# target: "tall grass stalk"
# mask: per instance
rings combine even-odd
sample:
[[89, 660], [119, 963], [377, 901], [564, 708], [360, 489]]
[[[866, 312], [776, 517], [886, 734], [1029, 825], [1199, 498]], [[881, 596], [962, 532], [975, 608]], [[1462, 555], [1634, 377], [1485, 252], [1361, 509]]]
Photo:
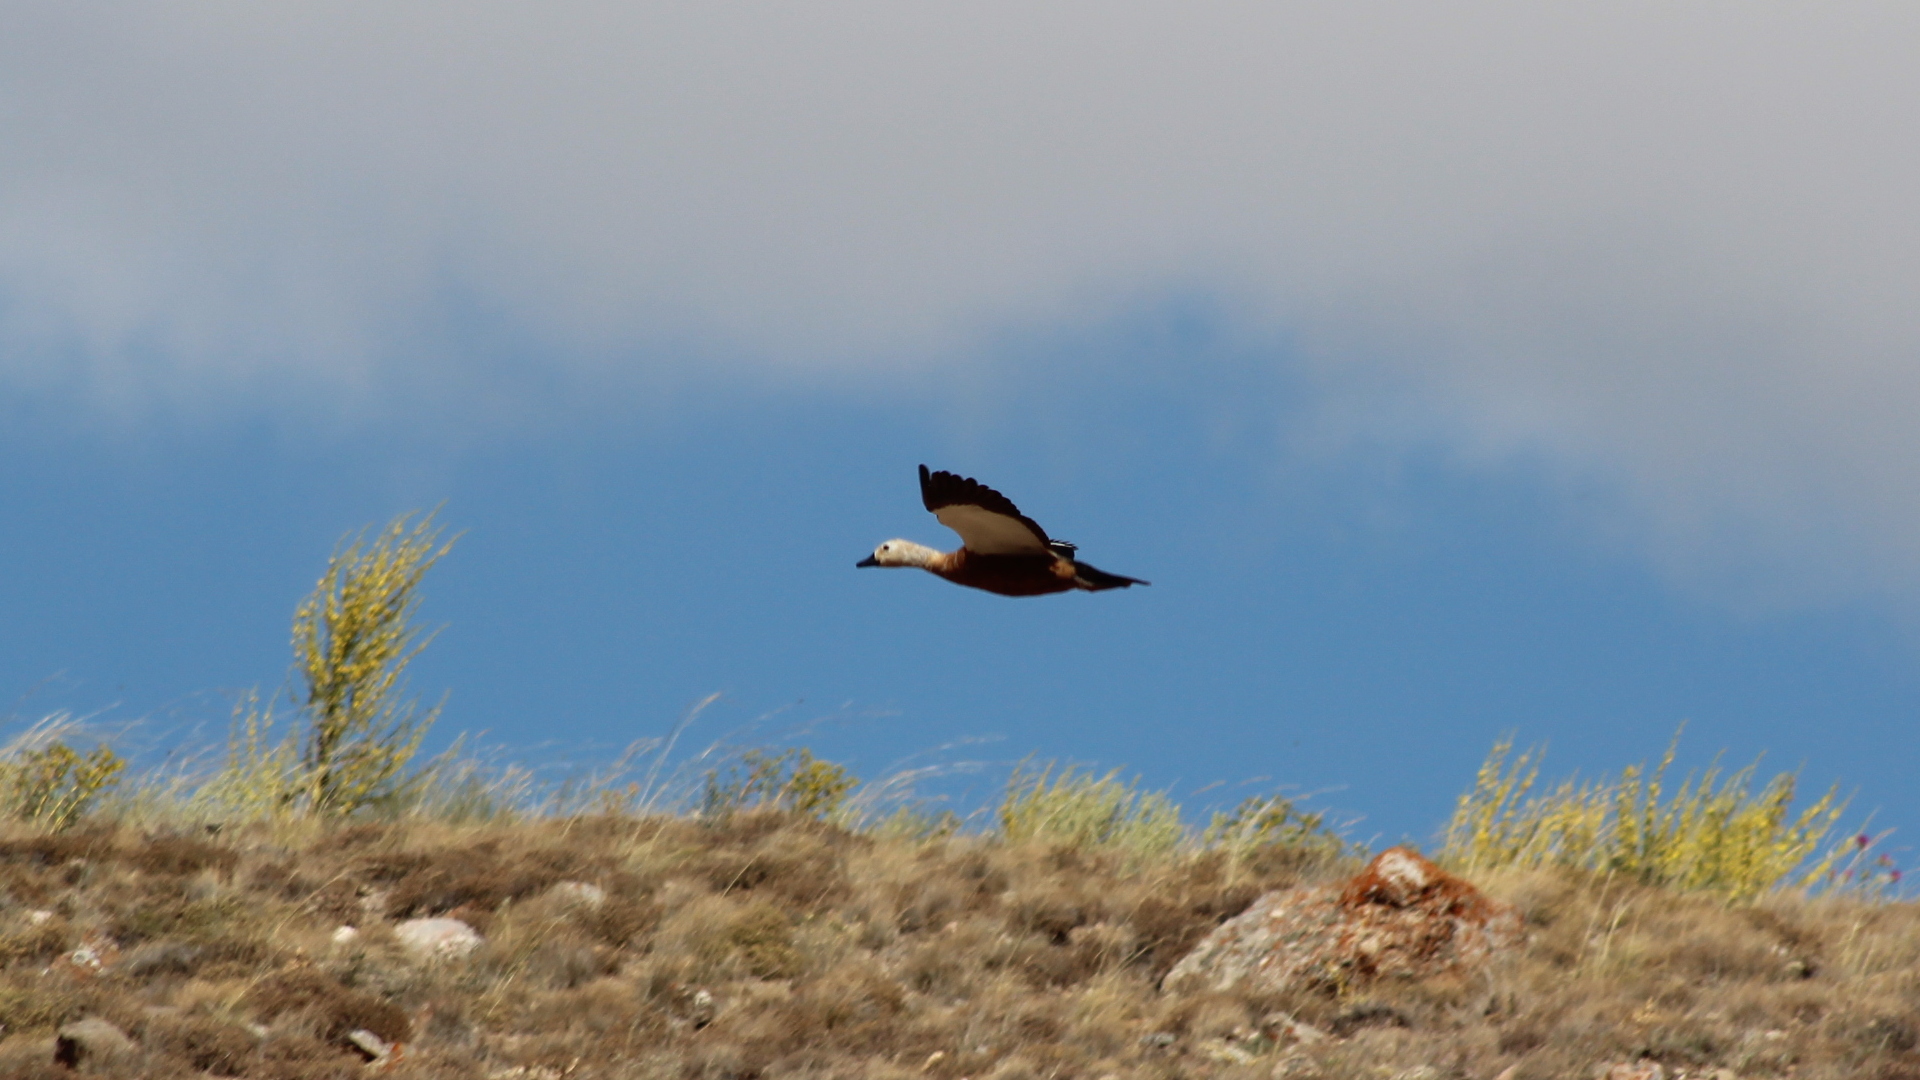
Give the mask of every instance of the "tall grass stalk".
[[[721, 695], [717, 692], [708, 695], [688, 710], [666, 738], [646, 745], [636, 744], [628, 753], [651, 752], [652, 758], [643, 779], [634, 795], [634, 811], [640, 813], [657, 812], [673, 780], [682, 772], [677, 769], [663, 780], [662, 772], [682, 736]], [[715, 749], [710, 745], [700, 757], [704, 758]]]
[[1115, 850], [1142, 857], [1164, 854], [1178, 846], [1186, 837], [1178, 806], [1164, 793], [1139, 790], [1137, 782], [1120, 781], [1118, 768], [1102, 776], [1068, 767], [1056, 773], [1054, 762], [1036, 770], [1025, 765], [1014, 770], [998, 812], [1001, 835], [1011, 842], [1038, 840], [1070, 848]]
[[863, 784], [850, 795], [834, 820], [852, 831], [931, 838], [956, 833], [964, 823], [958, 815], [921, 796], [920, 784], [939, 778], [978, 771], [985, 766], [977, 761], [928, 765], [895, 769], [882, 778]]
[[296, 732], [289, 729], [276, 735], [272, 700], [263, 703], [257, 690], [249, 690], [235, 702], [224, 765], [192, 795], [191, 808], [197, 815], [224, 822], [279, 820], [296, 813], [299, 799], [311, 789], [303, 768]]
[[487, 823], [502, 824], [543, 815], [534, 771], [518, 764], [501, 764], [481, 758], [468, 750], [465, 734], [421, 769], [422, 782], [414, 786], [396, 810], [396, 816], [427, 819], [453, 825]]

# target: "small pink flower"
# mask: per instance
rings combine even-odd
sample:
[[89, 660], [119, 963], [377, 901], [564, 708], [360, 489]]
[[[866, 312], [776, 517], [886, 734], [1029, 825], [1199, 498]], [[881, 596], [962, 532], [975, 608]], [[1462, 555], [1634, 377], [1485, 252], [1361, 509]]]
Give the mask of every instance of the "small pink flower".
[[1901, 879], [1902, 871], [1896, 868], [1889, 871], [1889, 879], [1891, 883], [1898, 883]]
[[1863, 833], [1856, 836], [1855, 841], [1858, 847], [1863, 849], [1869, 846], [1872, 842], [1870, 837], [1867, 834]]

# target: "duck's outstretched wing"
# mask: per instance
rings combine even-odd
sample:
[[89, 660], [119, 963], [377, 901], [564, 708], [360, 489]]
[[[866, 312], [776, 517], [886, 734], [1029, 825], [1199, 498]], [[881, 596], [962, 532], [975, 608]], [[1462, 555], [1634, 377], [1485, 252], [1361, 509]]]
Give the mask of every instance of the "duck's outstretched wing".
[[924, 506], [943, 524], [959, 534], [967, 550], [981, 555], [1046, 555], [1052, 552], [1050, 539], [1038, 524], [1020, 513], [1016, 506], [1002, 494], [974, 480], [943, 471], [931, 472], [922, 464], [919, 471]]

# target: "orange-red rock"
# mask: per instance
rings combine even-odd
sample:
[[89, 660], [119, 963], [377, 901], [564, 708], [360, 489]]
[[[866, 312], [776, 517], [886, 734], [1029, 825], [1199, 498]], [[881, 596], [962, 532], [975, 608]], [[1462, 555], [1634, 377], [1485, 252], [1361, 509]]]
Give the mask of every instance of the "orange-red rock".
[[1518, 914], [1405, 846], [1382, 852], [1361, 873], [1341, 885], [1283, 890], [1262, 896], [1248, 911], [1222, 925], [1168, 972], [1164, 985], [1169, 989], [1223, 989], [1248, 983], [1261, 988], [1339, 987], [1380, 977], [1417, 978], [1478, 967], [1498, 952], [1518, 944], [1524, 938]]

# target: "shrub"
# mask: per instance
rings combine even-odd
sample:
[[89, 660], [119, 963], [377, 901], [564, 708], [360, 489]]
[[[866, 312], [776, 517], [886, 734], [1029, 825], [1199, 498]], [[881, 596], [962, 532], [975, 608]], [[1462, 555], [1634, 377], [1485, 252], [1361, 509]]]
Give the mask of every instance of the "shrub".
[[126, 761], [104, 744], [85, 756], [57, 738], [40, 746], [16, 746], [8, 760], [0, 761], [0, 807], [8, 816], [57, 830], [68, 828], [85, 813], [99, 795], [119, 783]]
[[416, 701], [402, 701], [405, 669], [434, 637], [414, 624], [424, 574], [451, 549], [453, 541], [442, 544], [431, 513], [416, 522], [404, 513], [369, 541], [364, 530], [336, 548], [322, 577], [295, 613], [292, 638], [296, 671], [305, 687], [301, 708], [307, 725], [298, 766], [307, 810], [323, 814], [344, 814], [403, 795], [405, 770], [441, 707], [421, 712]]
[[757, 806], [775, 807], [819, 819], [829, 818], [844, 807], [848, 794], [859, 782], [841, 765], [817, 759], [808, 748], [795, 748], [776, 754], [761, 750], [749, 750], [724, 770], [716, 769], [708, 771], [701, 802], [703, 816], [723, 817], [741, 809]]
[[1276, 845], [1305, 849], [1331, 856], [1345, 855], [1350, 845], [1326, 822], [1325, 814], [1301, 812], [1287, 797], [1276, 795], [1253, 796], [1244, 800], [1230, 812], [1215, 813], [1209, 826], [1202, 836], [1202, 845], [1238, 855], [1260, 848]]
[[[1528, 798], [1538, 777], [1539, 750], [1528, 750], [1508, 764], [1511, 739], [1498, 742], [1480, 769], [1473, 788], [1461, 796], [1447, 832], [1441, 860], [1466, 871], [1563, 865], [1631, 875], [1646, 883], [1715, 892], [1737, 901], [1750, 900], [1789, 879], [1813, 855], [1844, 809], [1834, 788], [1796, 815], [1791, 813], [1798, 776], [1782, 772], [1756, 793], [1752, 786], [1758, 762], [1724, 776], [1718, 764], [1689, 777], [1663, 802], [1663, 780], [1677, 749], [1678, 734], [1651, 773], [1643, 764], [1624, 768], [1617, 779], [1565, 780], [1548, 793]], [[1832, 853], [1801, 873], [1803, 885], [1825, 877], [1838, 855]]]
[[1100, 777], [1068, 767], [1055, 775], [1052, 762], [1037, 771], [1024, 766], [1014, 771], [998, 812], [1002, 835], [1009, 841], [1039, 840], [1074, 849], [1101, 848], [1119, 850], [1135, 855], [1157, 855], [1174, 849], [1185, 836], [1178, 806], [1163, 793], [1140, 791], [1136, 782], [1119, 781], [1117, 769]]

